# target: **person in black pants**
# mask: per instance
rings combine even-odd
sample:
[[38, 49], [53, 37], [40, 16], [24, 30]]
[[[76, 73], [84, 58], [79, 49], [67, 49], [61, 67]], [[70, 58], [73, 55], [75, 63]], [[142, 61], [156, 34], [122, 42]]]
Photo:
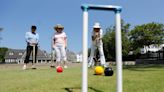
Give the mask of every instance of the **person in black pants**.
[[23, 70], [27, 69], [27, 65], [29, 62], [30, 55], [33, 50], [33, 46], [35, 46], [35, 62], [32, 62], [33, 66], [32, 64], [32, 69], [36, 69], [34, 63], [36, 63], [37, 53], [38, 48], [39, 36], [37, 32], [36, 34], [36, 31], [37, 27], [33, 25], [31, 27], [31, 31], [30, 32], [26, 32], [25, 38], [27, 43], [26, 53], [25, 62], [24, 60]]

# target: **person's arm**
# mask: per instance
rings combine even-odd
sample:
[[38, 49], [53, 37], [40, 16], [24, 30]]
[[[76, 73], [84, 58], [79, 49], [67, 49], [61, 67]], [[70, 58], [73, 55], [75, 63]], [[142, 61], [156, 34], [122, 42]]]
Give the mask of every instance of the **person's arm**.
[[55, 48], [55, 36], [53, 36], [51, 40], [51, 44], [53, 49]]
[[99, 40], [101, 39], [101, 33], [99, 32], [94, 32], [94, 34], [92, 36], [92, 41]]
[[67, 47], [67, 35], [65, 33], [64, 38], [64, 45], [66, 49]]
[[95, 32], [93, 30], [91, 36], [92, 34], [91, 38], [92, 36], [92, 41], [95, 41], [96, 37]]
[[35, 36], [33, 36], [30, 38], [30, 42], [28, 42], [32, 45], [38, 45], [39, 41], [39, 36], [37, 33], [34, 35], [35, 34], [31, 34]]
[[33, 42], [30, 32], [26, 32], [25, 37], [26, 41], [28, 45], [33, 45], [34, 44], [35, 45]]
[[92, 41], [96, 40], [95, 39], [95, 38], [92, 34]]
[[29, 43], [30, 43], [29, 34], [30, 33], [26, 32], [25, 37], [26, 42]]
[[99, 39], [101, 40], [103, 37], [103, 30], [101, 28], [99, 34]]
[[65, 38], [65, 48], [67, 48], [67, 38]]

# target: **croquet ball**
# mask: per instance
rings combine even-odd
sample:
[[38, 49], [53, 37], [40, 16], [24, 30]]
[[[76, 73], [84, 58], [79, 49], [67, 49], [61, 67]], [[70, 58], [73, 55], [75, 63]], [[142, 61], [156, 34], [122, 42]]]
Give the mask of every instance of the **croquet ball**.
[[112, 68], [108, 67], [106, 67], [104, 71], [105, 76], [112, 76], [113, 74], [114, 73]]
[[102, 66], [96, 66], [95, 69], [95, 74], [98, 75], [102, 75], [104, 70]]
[[61, 66], [57, 66], [56, 70], [58, 73], [62, 73], [63, 72], [63, 68]]

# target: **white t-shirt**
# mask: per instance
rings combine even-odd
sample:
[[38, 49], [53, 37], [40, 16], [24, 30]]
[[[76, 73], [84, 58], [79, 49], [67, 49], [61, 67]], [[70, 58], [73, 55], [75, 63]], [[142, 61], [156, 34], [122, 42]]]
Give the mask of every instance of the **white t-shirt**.
[[95, 32], [93, 29], [92, 34], [92, 36], [96, 37], [94, 36], [99, 35], [100, 35], [99, 38], [97, 38], [93, 41], [92, 42], [93, 45], [102, 45], [103, 41], [102, 43], [103, 31], [101, 28], [99, 32]]
[[65, 44], [65, 42], [64, 42], [67, 37], [65, 32], [59, 33], [56, 32], [53, 37], [53, 40], [55, 44], [57, 43], [61, 44]]

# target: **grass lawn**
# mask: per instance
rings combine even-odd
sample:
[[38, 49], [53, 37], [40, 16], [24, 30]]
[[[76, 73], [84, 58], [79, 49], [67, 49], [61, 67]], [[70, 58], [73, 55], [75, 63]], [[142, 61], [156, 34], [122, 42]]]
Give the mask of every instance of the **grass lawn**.
[[[34, 70], [28, 69], [30, 70], [21, 70], [22, 66], [23, 65], [12, 65], [14, 64], [8, 65], [0, 65], [0, 92], [81, 92], [81, 75], [82, 77], [81, 71], [81, 67], [80, 63], [73, 66], [71, 66], [67, 69], [66, 70], [65, 68], [63, 73], [56, 73], [56, 69], [49, 68], [49, 65], [38, 65], [38, 69]], [[150, 66], [125, 66], [123, 70], [123, 92], [164, 92], [164, 65], [152, 66], [148, 65]], [[116, 78], [115, 67], [114, 69], [114, 75], [110, 77], [105, 76], [101, 75], [102, 76], [93, 75], [94, 73], [94, 69], [88, 69], [88, 92], [116, 92]]]

